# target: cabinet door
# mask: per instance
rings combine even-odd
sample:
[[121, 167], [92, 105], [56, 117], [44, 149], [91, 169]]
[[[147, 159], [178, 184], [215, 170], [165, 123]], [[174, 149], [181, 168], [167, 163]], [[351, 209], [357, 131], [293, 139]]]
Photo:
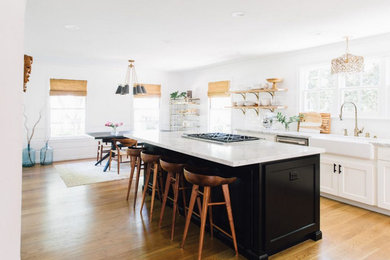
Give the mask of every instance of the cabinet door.
[[[338, 183], [338, 167], [337, 163], [333, 160], [332, 160], [325, 158], [321, 158], [320, 169], [320, 191], [326, 193], [334, 195], [338, 195], [339, 184]], [[334, 172], [334, 166], [336, 170], [335, 174]]]
[[378, 161], [378, 206], [382, 208], [384, 208], [390, 210], [390, 162], [384, 161]]
[[375, 167], [373, 163], [371, 162], [358, 161], [354, 160], [343, 159], [339, 161], [340, 166], [341, 165], [339, 177], [339, 196], [352, 200], [371, 205], [375, 205], [375, 194], [374, 179]]

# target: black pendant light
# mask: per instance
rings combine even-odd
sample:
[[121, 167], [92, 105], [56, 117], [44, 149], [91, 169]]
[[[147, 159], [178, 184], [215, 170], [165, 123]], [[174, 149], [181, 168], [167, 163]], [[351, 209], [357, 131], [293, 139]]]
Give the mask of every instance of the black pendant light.
[[146, 90], [145, 87], [137, 83], [138, 81], [135, 69], [134, 60], [129, 60], [129, 63], [128, 68], [126, 73], [125, 84], [119, 84], [116, 90], [115, 94], [124, 95], [126, 95], [130, 93], [129, 91], [131, 83], [132, 83], [133, 87], [133, 95], [146, 94]]

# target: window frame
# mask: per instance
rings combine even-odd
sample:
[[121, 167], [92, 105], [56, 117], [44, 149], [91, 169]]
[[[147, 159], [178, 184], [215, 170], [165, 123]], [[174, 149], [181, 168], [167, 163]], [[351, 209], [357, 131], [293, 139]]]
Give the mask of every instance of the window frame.
[[[49, 130], [49, 136], [50, 140], [57, 140], [76, 139], [81, 139], [86, 137], [86, 118], [87, 112], [86, 114], [87, 106], [87, 96], [71, 95], [49, 95], [49, 104], [48, 108], [49, 112], [49, 120], [48, 120], [50, 132]], [[55, 136], [52, 135], [52, 97], [62, 97], [64, 96], [69, 96], [83, 98], [84, 108], [85, 109], [79, 109], [84, 111], [83, 116], [84, 116], [83, 129], [84, 127], [83, 133], [75, 135], [71, 135]], [[56, 108], [59, 110], [66, 110], [64, 109], [60, 109]]]
[[[232, 104], [231, 103], [232, 98], [229, 94], [229, 96], [209, 96], [208, 99], [208, 122], [207, 127], [208, 131], [214, 131], [211, 127], [211, 111], [213, 110], [226, 111], [224, 110], [228, 111], [229, 115], [229, 124], [230, 130], [232, 127], [232, 122], [233, 124], [232, 115], [232, 109], [226, 108], [220, 108], [216, 109], [211, 107], [212, 105], [212, 99], [221, 98], [229, 99], [230, 101], [228, 105]], [[227, 127], [226, 124], [223, 128], [228, 128]], [[225, 129], [224, 130], [221, 131], [225, 131]]]
[[[366, 64], [368, 62], [377, 60], [379, 63], [379, 69], [380, 73], [378, 87], [369, 87], [369, 88], [378, 90], [378, 112], [373, 115], [368, 112], [363, 113], [362, 111], [358, 112], [359, 119], [373, 119], [390, 120], [389, 102], [390, 100], [389, 93], [390, 95], [389, 86], [390, 72], [386, 71], [390, 69], [390, 57], [384, 57], [372, 56], [365, 59]], [[298, 71], [299, 76], [298, 78], [299, 100], [298, 102], [300, 111], [307, 112], [305, 108], [305, 93], [311, 92], [306, 89], [308, 78], [308, 72], [311, 70], [325, 68], [329, 67], [330, 71], [330, 65], [324, 62], [325, 63], [319, 63], [303, 66]], [[335, 90], [336, 94], [335, 107], [332, 108], [330, 112], [333, 118], [338, 118], [340, 108], [343, 103], [343, 97], [344, 99], [343, 91], [356, 89], [359, 90], [364, 89], [364, 86], [352, 87], [346, 87], [345, 82], [345, 77], [337, 74]], [[354, 113], [345, 111], [343, 114], [344, 118], [353, 119], [354, 117]], [[329, 88], [317, 88], [317, 90], [312, 92], [319, 92], [322, 90], [329, 90]]]
[[[136, 122], [140, 122], [141, 121], [137, 121], [135, 115], [137, 112], [137, 110], [141, 110], [141, 108], [136, 108], [136, 100], [155, 99], [159, 100], [158, 101], [157, 111], [158, 113], [158, 118], [155, 130], [160, 128], [160, 120], [161, 114], [160, 116], [161, 102], [161, 97], [159, 96], [146, 96], [144, 97], [140, 97], [134, 98], [132, 103], [133, 111], [133, 129], [136, 130], [150, 130], [147, 128], [136, 128]], [[147, 110], [154, 110], [151, 108], [149, 109], [145, 109]], [[144, 108], [142, 108], [143, 109], [144, 111]]]

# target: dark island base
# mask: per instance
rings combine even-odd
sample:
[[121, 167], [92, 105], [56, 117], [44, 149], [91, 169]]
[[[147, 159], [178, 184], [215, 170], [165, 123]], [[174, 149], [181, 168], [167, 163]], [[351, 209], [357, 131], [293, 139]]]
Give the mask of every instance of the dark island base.
[[[319, 165], [320, 155], [293, 158], [289, 159], [239, 167], [231, 167], [149, 145], [146, 149], [155, 151], [165, 156], [180, 159], [184, 162], [197, 166], [206, 166], [215, 169], [218, 175], [229, 177], [233, 176], [237, 177], [237, 181], [230, 186], [231, 201], [239, 251], [244, 256], [250, 259], [265, 259], [274, 254], [308, 239], [316, 241], [322, 238], [322, 234], [320, 230], [319, 199], [319, 182], [320, 178]], [[213, 220], [215, 224], [230, 233], [229, 225], [225, 207], [217, 206], [213, 208]], [[233, 248], [233, 244], [231, 238], [214, 228], [214, 236]], [[212, 202], [223, 201], [223, 194], [219, 187], [211, 189]], [[193, 215], [192, 219], [195, 224], [200, 224], [199, 216]], [[187, 203], [189, 200], [190, 192], [187, 192]], [[180, 214], [184, 213], [183, 208], [179, 208]], [[183, 204], [179, 200], [179, 207]], [[206, 228], [210, 230], [207, 222]]]

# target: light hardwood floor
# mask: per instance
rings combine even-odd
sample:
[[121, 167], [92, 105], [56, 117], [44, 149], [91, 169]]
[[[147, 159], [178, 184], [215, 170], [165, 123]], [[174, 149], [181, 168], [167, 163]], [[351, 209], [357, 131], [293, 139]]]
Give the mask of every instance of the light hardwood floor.
[[[150, 225], [148, 221], [147, 206], [144, 210], [142, 217], [139, 213], [139, 205], [134, 212], [132, 205], [134, 190], [131, 191], [130, 203], [126, 203], [127, 180], [122, 180], [68, 188], [64, 184], [53, 166], [36, 166], [32, 168], [24, 168], [23, 173], [22, 236], [22, 259], [145, 259], [194, 259], [197, 255], [199, 232], [198, 226], [191, 225], [184, 250], [179, 248], [184, 224], [184, 217], [178, 217], [174, 241], [169, 241], [171, 208], [167, 209], [162, 229], [158, 228], [158, 213]], [[390, 217], [327, 199], [321, 198], [321, 229], [323, 233], [323, 239], [317, 242], [309, 240], [273, 256], [269, 259], [390, 259]], [[245, 259], [241, 256], [235, 258], [233, 250], [216, 239], [212, 240], [207, 233], [202, 256], [206, 259]], [[159, 213], [159, 202], [155, 211]], [[142, 201], [138, 199], [138, 204]]]

